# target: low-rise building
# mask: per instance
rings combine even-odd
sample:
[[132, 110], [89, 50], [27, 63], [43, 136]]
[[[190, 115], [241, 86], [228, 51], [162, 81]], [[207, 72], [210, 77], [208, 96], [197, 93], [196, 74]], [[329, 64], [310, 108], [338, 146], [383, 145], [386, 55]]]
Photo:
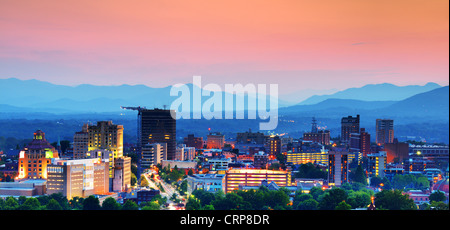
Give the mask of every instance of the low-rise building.
[[24, 180], [16, 182], [0, 182], [0, 197], [7, 197], [11, 196], [16, 197], [22, 196], [29, 197], [44, 195], [46, 194], [46, 180], [40, 179], [31, 179], [27, 180]]
[[225, 193], [231, 192], [234, 190], [238, 190], [240, 186], [260, 186], [261, 182], [265, 180], [269, 183], [272, 181], [278, 185], [276, 186], [285, 187], [291, 185], [291, 177], [289, 171], [277, 170], [253, 169], [229, 169], [226, 173]]
[[194, 190], [201, 189], [205, 191], [214, 193], [218, 191], [222, 191], [224, 190], [225, 178], [225, 174], [195, 174], [187, 177], [188, 186], [188, 190], [187, 191], [190, 195]]

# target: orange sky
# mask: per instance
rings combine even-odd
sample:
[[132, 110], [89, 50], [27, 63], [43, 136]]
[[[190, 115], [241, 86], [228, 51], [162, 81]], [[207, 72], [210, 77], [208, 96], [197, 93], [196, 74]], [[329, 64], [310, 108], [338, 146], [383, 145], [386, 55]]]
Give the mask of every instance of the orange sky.
[[315, 88], [347, 88], [373, 83], [389, 82], [400, 85], [421, 84], [432, 81], [443, 85], [448, 83], [449, 63], [449, 0], [413, 1], [396, 0], [392, 1], [338, 0], [218, 1], [181, 0], [163, 1], [119, 1], [107, 0], [85, 1], [41, 1], [0, 0], [0, 78], [38, 79], [60, 84], [75, 85], [85, 83], [104, 85], [119, 84], [144, 84], [155, 87], [192, 82], [192, 75], [201, 75], [205, 81], [221, 84], [230, 83], [277, 83], [282, 91], [290, 92], [298, 89]]

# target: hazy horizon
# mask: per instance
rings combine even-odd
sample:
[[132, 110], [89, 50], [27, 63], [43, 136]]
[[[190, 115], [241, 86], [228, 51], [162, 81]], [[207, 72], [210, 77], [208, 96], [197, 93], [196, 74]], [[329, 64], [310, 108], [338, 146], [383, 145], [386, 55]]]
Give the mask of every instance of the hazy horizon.
[[0, 29], [4, 32], [0, 38], [0, 76], [25, 80], [34, 79], [64, 85], [78, 85], [82, 84], [101, 85], [141, 84], [157, 88], [164, 87], [179, 83], [190, 83], [194, 75], [202, 76], [204, 83], [227, 84], [278, 84], [280, 95], [305, 90], [337, 90], [387, 82], [396, 85], [425, 85], [428, 81], [447, 86], [449, 72], [448, 1], [376, 1], [372, 2], [355, 0], [335, 1], [207, 1], [201, 0], [152, 2], [139, 0], [125, 1], [115, 0], [101, 1], [55, 1], [51, 0], [35, 1], [18, 0], [14, 1], [3, 1], [0, 10]]

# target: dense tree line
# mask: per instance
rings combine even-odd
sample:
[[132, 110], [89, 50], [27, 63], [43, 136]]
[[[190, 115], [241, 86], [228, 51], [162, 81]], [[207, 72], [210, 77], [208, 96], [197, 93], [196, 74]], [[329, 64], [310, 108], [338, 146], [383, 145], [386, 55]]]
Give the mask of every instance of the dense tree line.
[[240, 190], [230, 193], [225, 194], [221, 191], [215, 193], [210, 193], [203, 190], [195, 190], [189, 198], [186, 206], [186, 210], [274, 210], [292, 210], [289, 198], [290, 191], [283, 188], [277, 191], [268, 190], [266, 187], [261, 187], [257, 190], [252, 189], [247, 191]]
[[[375, 194], [372, 190], [366, 189], [362, 183], [345, 183], [340, 187], [324, 190], [319, 187], [313, 187], [307, 194], [301, 190], [296, 191], [292, 201], [289, 198], [289, 191], [283, 188], [277, 191], [268, 190], [265, 186], [256, 190], [252, 189], [247, 191], [238, 190], [231, 193], [224, 194], [223, 192], [211, 193], [201, 190], [195, 190], [189, 198], [185, 208], [188, 210], [290, 210], [347, 210], [361, 208], [367, 208], [372, 202], [372, 196], [376, 208], [382, 210], [416, 210], [417, 207], [407, 194], [403, 194], [401, 190], [383, 190]], [[448, 205], [446, 205], [441, 201], [446, 199], [441, 194], [437, 193], [432, 199], [431, 204], [422, 209], [448, 209]]]
[[0, 199], [0, 210], [160, 210], [167, 200], [160, 195], [155, 196], [150, 202], [144, 202], [138, 205], [132, 200], [128, 200], [122, 204], [118, 203], [114, 198], [110, 197], [106, 198], [101, 205], [98, 197], [90, 196], [86, 198], [75, 197], [70, 200], [58, 193], [46, 196], [28, 197], [21, 196], [17, 198], [11, 197], [4, 199]]

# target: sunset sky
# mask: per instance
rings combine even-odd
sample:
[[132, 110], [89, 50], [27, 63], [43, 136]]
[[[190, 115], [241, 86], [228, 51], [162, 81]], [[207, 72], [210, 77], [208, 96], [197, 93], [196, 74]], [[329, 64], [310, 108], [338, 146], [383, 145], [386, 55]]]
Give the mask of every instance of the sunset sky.
[[204, 0], [167, 0], [161, 1], [139, 0], [82, 0], [48, 1], [0, 0], [0, 78], [36, 79], [64, 85], [92, 84], [99, 85], [143, 84], [153, 87], [163, 87], [178, 83], [191, 83], [193, 75], [201, 75], [204, 82], [222, 84], [272, 83], [279, 84], [280, 94], [305, 89], [341, 89], [385, 82], [401, 85], [435, 83], [448, 86], [449, 68], [449, 0], [374, 0], [275, 0], [271, 1], [251, 0], [240, 1]]

